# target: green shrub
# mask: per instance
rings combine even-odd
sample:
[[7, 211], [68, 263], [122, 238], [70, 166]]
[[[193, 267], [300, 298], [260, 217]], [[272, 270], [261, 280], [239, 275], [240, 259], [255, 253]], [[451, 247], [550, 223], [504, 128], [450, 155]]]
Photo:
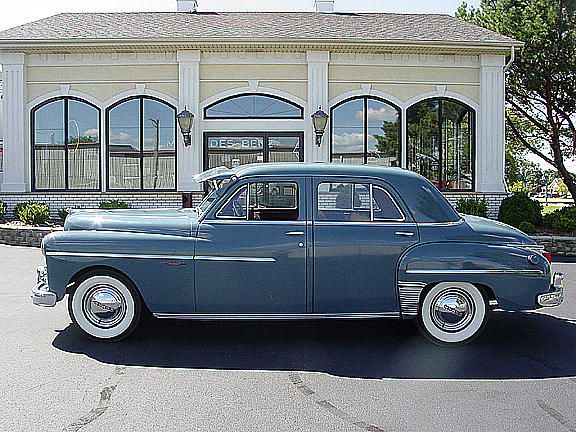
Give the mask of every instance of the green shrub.
[[59, 219], [63, 222], [65, 222], [66, 218], [69, 214], [69, 213], [68, 209], [64, 208], [60, 208], [59, 210], [58, 208], [58, 213]]
[[568, 233], [576, 233], [576, 206], [569, 206], [554, 211], [547, 214], [543, 217], [543, 223], [545, 227], [557, 231]]
[[22, 202], [16, 204], [14, 210], [13, 209], [13, 214], [15, 219], [20, 220], [20, 215], [24, 209], [27, 205], [32, 204], [28, 202]]
[[99, 208], [102, 209], [130, 209], [131, 207], [132, 206], [128, 203], [120, 200], [112, 200], [108, 201], [104, 201], [99, 204]]
[[522, 221], [519, 225], [518, 229], [519, 228], [522, 231], [527, 234], [531, 234], [535, 232], [537, 230], [536, 229], [535, 225], [527, 221]]
[[49, 208], [47, 204], [33, 203], [25, 203], [18, 207], [18, 212], [17, 216], [19, 220], [29, 225], [34, 225], [43, 224], [47, 222], [50, 218]]
[[4, 202], [0, 201], [0, 220], [4, 220], [7, 210], [7, 204]]
[[488, 207], [487, 203], [484, 199], [474, 198], [463, 198], [458, 201], [456, 207], [456, 211], [463, 214], [478, 216], [483, 217], [488, 217]]
[[504, 199], [501, 204], [498, 217], [498, 220], [502, 222], [518, 228], [522, 222], [526, 221], [536, 226], [542, 225], [542, 217], [541, 206], [539, 202], [531, 199], [525, 192], [518, 192], [511, 196]]

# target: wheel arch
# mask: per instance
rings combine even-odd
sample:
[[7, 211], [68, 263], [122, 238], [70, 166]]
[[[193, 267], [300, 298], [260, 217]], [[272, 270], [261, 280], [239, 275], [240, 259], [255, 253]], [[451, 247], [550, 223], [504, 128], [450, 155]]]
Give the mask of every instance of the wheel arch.
[[137, 293], [146, 312], [150, 313], [150, 310], [140, 290], [134, 281], [124, 272], [112, 266], [103, 265], [99, 264], [100, 265], [92, 265], [79, 270], [70, 278], [66, 287], [66, 294], [72, 295], [79, 283], [86, 279], [91, 274], [111, 274], [120, 278], [122, 282], [130, 285]]

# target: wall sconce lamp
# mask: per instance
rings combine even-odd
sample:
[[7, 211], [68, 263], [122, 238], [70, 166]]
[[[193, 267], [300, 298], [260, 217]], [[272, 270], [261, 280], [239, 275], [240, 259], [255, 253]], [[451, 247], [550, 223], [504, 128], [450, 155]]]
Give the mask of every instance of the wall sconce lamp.
[[316, 144], [319, 148], [321, 146], [322, 138], [324, 134], [327, 124], [329, 116], [326, 112], [322, 111], [321, 107], [319, 107], [318, 111], [311, 115], [316, 137]]
[[194, 115], [186, 109], [186, 105], [183, 111], [178, 114], [177, 117], [178, 123], [182, 134], [184, 138], [184, 143], [185, 147], [189, 147], [191, 144], [191, 132], [194, 122]]

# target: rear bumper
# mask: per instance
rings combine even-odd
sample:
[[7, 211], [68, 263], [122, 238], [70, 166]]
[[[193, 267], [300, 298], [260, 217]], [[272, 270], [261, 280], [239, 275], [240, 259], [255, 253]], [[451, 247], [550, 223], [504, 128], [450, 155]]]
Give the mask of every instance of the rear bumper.
[[38, 306], [45, 307], [54, 307], [57, 301], [57, 297], [55, 293], [51, 292], [48, 283], [46, 266], [41, 266], [37, 268], [37, 282], [36, 286], [32, 290], [32, 298], [33, 304]]
[[549, 292], [542, 294], [538, 295], [537, 300], [538, 304], [543, 307], [552, 307], [560, 305], [564, 299], [564, 275], [559, 272], [555, 272], [552, 279], [552, 283]]

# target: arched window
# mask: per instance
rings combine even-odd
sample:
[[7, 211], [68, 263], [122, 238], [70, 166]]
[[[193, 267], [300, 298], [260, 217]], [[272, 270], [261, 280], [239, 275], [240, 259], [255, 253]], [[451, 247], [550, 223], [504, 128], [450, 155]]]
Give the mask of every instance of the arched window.
[[204, 113], [206, 119], [303, 119], [303, 108], [287, 100], [274, 96], [259, 94], [243, 94], [224, 99], [206, 107]]
[[364, 164], [371, 164], [387, 166], [400, 166], [401, 131], [400, 110], [395, 106], [387, 102], [373, 97], [364, 96], [344, 101], [332, 108], [331, 159], [334, 162]]
[[72, 97], [65, 97], [50, 100], [32, 109], [31, 119], [32, 127], [33, 177], [32, 181], [34, 190], [80, 190], [87, 191], [100, 189], [100, 110], [96, 107], [89, 103]]
[[473, 109], [460, 102], [451, 99], [441, 98], [435, 98], [422, 101], [414, 105], [407, 110], [407, 168], [426, 177], [442, 190], [473, 190], [473, 168], [474, 126], [474, 113]]
[[176, 109], [164, 102], [150, 97], [140, 96], [121, 101], [107, 110], [108, 134], [108, 190], [175, 190], [176, 186]]

